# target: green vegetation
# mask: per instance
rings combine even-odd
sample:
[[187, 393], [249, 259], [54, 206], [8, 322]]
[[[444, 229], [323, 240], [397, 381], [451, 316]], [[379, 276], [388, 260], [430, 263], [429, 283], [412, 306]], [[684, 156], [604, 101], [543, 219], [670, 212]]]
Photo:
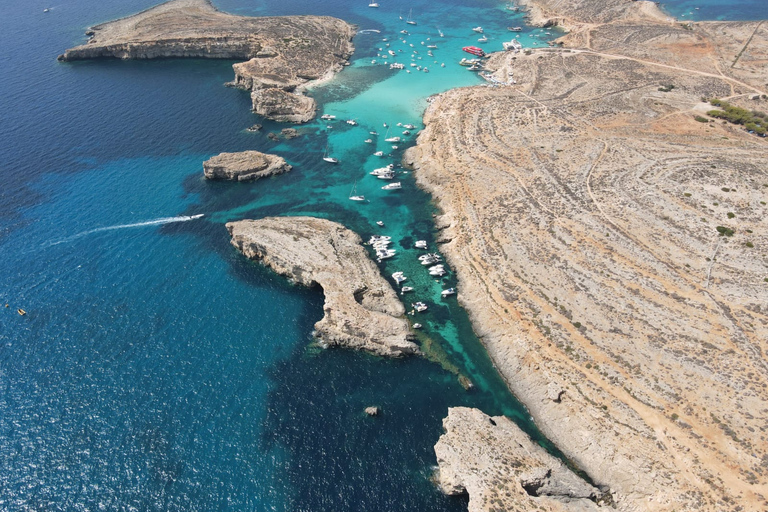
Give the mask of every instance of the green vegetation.
[[662, 92], [669, 92], [671, 91], [676, 87], [672, 84], [667, 84], [669, 85], [664, 85], [659, 87], [658, 90]]
[[728, 211], [727, 216], [729, 219], [733, 219], [735, 216], [735, 214], [731, 212], [729, 212]]
[[697, 121], [703, 123], [708, 123], [709, 121], [707, 118], [697, 115], [693, 118]]
[[736, 232], [732, 229], [724, 226], [717, 226], [716, 229], [721, 236], [731, 237]]
[[751, 242], [747, 242], [746, 241], [745, 246], [749, 248], [754, 248], [754, 244]]
[[768, 131], [768, 114], [754, 110], [752, 111], [731, 105], [727, 102], [717, 99], [711, 99], [710, 104], [721, 108], [723, 110], [711, 110], [707, 112], [709, 116], [727, 121], [733, 124], [743, 125], [746, 130], [761, 136], [765, 136]]

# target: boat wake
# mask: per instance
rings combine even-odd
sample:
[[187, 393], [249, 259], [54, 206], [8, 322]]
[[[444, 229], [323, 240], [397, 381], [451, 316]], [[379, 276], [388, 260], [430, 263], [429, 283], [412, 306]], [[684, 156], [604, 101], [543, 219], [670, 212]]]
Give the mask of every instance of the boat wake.
[[195, 214], [197, 215], [185, 216], [165, 217], [143, 222], [102, 227], [91, 229], [63, 239], [50, 243], [49, 246], [53, 246], [63, 243], [69, 242], [84, 236], [100, 232], [123, 229], [162, 225], [166, 224], [191, 221], [201, 218], [205, 215], [203, 214]]

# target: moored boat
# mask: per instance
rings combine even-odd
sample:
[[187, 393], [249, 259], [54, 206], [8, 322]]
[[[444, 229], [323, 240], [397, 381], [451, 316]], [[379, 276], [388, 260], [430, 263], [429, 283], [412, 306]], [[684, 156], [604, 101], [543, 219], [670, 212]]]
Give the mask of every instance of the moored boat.
[[462, 48], [462, 50], [466, 52], [480, 57], [484, 57], [485, 56], [485, 52], [481, 48], [474, 46], [467, 46]]

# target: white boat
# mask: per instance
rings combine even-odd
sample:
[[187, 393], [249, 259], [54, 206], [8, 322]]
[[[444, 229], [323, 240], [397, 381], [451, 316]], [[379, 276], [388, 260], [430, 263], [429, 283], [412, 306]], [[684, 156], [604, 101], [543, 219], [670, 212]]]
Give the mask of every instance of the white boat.
[[421, 302], [417, 302], [411, 304], [414, 309], [418, 312], [422, 312], [428, 309], [428, 307], [425, 303]]
[[353, 126], [357, 126], [358, 124], [356, 120], [350, 119], [351, 120], [347, 120], [346, 123]]
[[399, 146], [395, 145], [393, 145], [390, 147], [394, 150], [398, 149]]
[[410, 286], [403, 286], [401, 289], [401, 294], [408, 292], [410, 292], [414, 290], [414, 288]]
[[380, 241], [391, 241], [391, 237], [390, 236], [382, 235], [373, 235], [369, 240], [368, 244], [373, 244]]
[[412, 124], [405, 124], [404, 123], [403, 128], [410, 130], [412, 130], [416, 128], [416, 126]]
[[374, 170], [369, 173], [374, 176], [378, 176], [390, 173], [393, 173], [394, 164], [388, 164], [390, 165], [380, 168], [374, 169]]
[[436, 49], [438, 48], [437, 45], [431, 44], [433, 45], [427, 45], [427, 48], [430, 49]]
[[404, 276], [404, 273], [400, 271], [401, 272], [396, 272], [392, 274], [392, 277], [398, 285], [408, 279], [406, 278], [408, 277]]
[[418, 249], [427, 249], [427, 241], [425, 240], [420, 240], [416, 242], [415, 242], [414, 246]]
[[508, 27], [508, 30], [515, 32], [520, 32], [522, 31], [522, 27]]
[[394, 56], [397, 54], [392, 50], [388, 50], [389, 55]]
[[390, 64], [390, 69], [404, 69], [404, 64], [400, 63], [394, 63]]
[[484, 34], [484, 36], [478, 39], [478, 43], [479, 42], [483, 43], [488, 41], [487, 35], [486, 37]]
[[446, 271], [444, 269], [440, 268], [441, 269], [436, 269], [429, 272], [430, 275], [432, 276], [441, 277], [445, 275], [446, 273]]
[[398, 136], [393, 137], [387, 138], [384, 140], [387, 142], [400, 142], [401, 140], [402, 139]]
[[363, 142], [368, 143], [373, 143], [373, 140], [369, 138], [370, 139], [367, 139]]
[[417, 24], [416, 21], [412, 20], [412, 9], [410, 9], [409, 12], [408, 19], [407, 17], [406, 23], [411, 25], [415, 25]]
[[394, 179], [395, 175], [394, 171], [389, 171], [389, 172], [378, 174], [375, 176], [379, 179], [385, 180], [389, 180]]
[[477, 26], [477, 27], [472, 28], [472, 30], [478, 33], [483, 33], [483, 28], [481, 26]]
[[369, 134], [372, 135], [377, 136], [378, 134], [378, 132], [374, 131], [369, 131]]
[[380, 157], [384, 156], [384, 155], [383, 151], [378, 151], [374, 153], [374, 156], [378, 156]]
[[408, 130], [405, 130], [401, 133], [405, 136], [407, 136], [411, 134], [412, 133]]
[[371, 8], [378, 8], [379, 6], [379, 4], [375, 2], [372, 1], [372, 2], [368, 4], [368, 7]]
[[321, 116], [322, 121], [323, 120], [332, 120], [336, 119], [336, 117], [335, 115], [325, 114]]
[[512, 39], [511, 41], [502, 43], [504, 50], [509, 51], [514, 51], [516, 52], [522, 50], [523, 47], [521, 43], [516, 39]]
[[450, 296], [456, 294], [456, 292], [455, 288], [449, 288], [447, 289], [446, 289], [441, 292], [441, 296], [444, 297]]
[[352, 189], [349, 196], [349, 199], [355, 201], [365, 201], [365, 197], [362, 195], [357, 195], [356, 192], [356, 181], [353, 185]]
[[381, 227], [384, 227], [384, 222], [380, 220], [375, 222], [377, 223], [376, 224]]
[[329, 156], [328, 151], [328, 146], [327, 144], [326, 149], [323, 158], [323, 160], [327, 162], [336, 164], [338, 163], [338, 159]]
[[377, 259], [380, 263], [381, 260], [388, 259], [392, 258], [395, 255], [396, 251], [394, 250], [384, 250], [380, 251], [377, 251]]
[[423, 327], [422, 324], [418, 323], [415, 323], [411, 326], [415, 329], [421, 329]]
[[394, 182], [386, 185], [382, 187], [381, 186], [382, 190], [397, 190], [402, 188], [400, 182]]

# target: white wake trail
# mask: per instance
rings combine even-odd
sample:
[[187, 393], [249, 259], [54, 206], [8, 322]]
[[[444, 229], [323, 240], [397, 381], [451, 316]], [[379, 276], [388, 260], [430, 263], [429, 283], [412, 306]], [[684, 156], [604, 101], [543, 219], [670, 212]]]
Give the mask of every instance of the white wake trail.
[[135, 228], [149, 226], [161, 225], [180, 222], [185, 222], [202, 218], [205, 214], [198, 214], [190, 216], [183, 216], [167, 217], [141, 222], [102, 227], [91, 229], [63, 239], [50, 243], [49, 246], [53, 246], [63, 243], [69, 242], [82, 237], [94, 233], [122, 229]]

